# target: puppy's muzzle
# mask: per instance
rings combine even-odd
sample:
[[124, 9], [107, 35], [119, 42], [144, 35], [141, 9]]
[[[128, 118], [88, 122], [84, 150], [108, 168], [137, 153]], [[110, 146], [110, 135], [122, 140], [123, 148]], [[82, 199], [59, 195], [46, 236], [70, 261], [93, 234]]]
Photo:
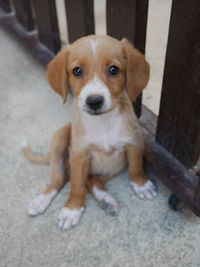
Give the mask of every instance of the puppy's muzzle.
[[89, 109], [93, 111], [97, 111], [101, 109], [104, 103], [104, 97], [101, 95], [91, 95], [87, 97], [86, 102], [87, 105]]

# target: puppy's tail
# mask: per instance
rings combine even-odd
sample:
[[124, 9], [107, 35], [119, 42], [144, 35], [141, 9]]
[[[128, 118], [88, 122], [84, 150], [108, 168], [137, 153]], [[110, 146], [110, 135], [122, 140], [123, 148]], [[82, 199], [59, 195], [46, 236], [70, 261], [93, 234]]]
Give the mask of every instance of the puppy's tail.
[[33, 153], [30, 149], [26, 140], [24, 140], [21, 145], [22, 150], [25, 158], [29, 160], [31, 162], [37, 164], [45, 165], [49, 165], [49, 158], [48, 156], [44, 157], [46, 156], [40, 156]]

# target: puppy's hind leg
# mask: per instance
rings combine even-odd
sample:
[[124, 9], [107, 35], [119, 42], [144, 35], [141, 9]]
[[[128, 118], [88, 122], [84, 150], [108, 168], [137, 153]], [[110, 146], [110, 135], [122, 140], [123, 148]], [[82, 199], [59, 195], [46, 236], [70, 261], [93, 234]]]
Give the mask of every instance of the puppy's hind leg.
[[87, 178], [86, 184], [88, 191], [92, 193], [97, 201], [100, 207], [100, 208], [104, 210], [106, 214], [113, 216], [114, 216], [118, 215], [119, 211], [119, 207], [117, 202], [112, 195], [108, 193], [105, 189], [105, 183], [107, 179], [103, 177], [95, 176], [91, 176]]
[[50, 154], [51, 176], [51, 182], [43, 193], [37, 196], [29, 203], [28, 210], [28, 214], [34, 216], [43, 213], [47, 208], [50, 204], [53, 199], [60, 190], [65, 184], [68, 180], [68, 178], [65, 172], [65, 167], [64, 169], [65, 161], [64, 157], [67, 152], [70, 141], [70, 128], [71, 130], [70, 124], [58, 130], [54, 136], [52, 142]]

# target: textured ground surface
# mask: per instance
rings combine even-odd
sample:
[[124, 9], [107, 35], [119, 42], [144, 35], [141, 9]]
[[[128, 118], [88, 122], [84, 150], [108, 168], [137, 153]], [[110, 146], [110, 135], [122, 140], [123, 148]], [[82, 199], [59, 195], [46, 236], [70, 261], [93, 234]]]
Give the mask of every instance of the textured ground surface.
[[68, 105], [62, 105], [59, 97], [50, 89], [45, 80], [43, 68], [28, 55], [5, 33], [0, 28], [0, 143], [0, 267], [7, 267], [54, 267], [85, 267], [104, 266], [121, 267], [195, 267], [200, 266], [200, 220], [186, 210], [176, 213], [169, 209], [167, 203], [169, 193], [167, 189], [157, 181], [159, 193], [158, 198], [151, 202], [139, 200], [133, 193], [129, 185], [127, 174], [122, 175], [108, 184], [108, 189], [119, 202], [121, 207], [119, 216], [115, 218], [107, 216], [98, 207], [92, 197], [88, 195], [86, 202], [86, 209], [79, 225], [70, 231], [64, 232], [57, 228], [57, 217], [66, 199], [69, 189], [69, 184], [64, 188], [54, 201], [45, 214], [34, 218], [29, 217], [26, 212], [28, 202], [37, 194], [41, 192], [49, 181], [50, 173], [49, 167], [33, 165], [26, 161], [21, 154], [19, 145], [22, 139], [26, 137], [34, 150], [43, 153], [47, 153], [50, 138], [55, 130], [66, 123], [69, 117]]

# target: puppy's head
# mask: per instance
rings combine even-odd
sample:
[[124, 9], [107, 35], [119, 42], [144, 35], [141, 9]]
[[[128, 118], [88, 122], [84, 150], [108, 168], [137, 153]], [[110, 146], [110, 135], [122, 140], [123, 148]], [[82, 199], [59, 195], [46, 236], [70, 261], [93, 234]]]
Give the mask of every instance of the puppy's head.
[[53, 89], [62, 96], [64, 104], [66, 102], [68, 87], [71, 88], [75, 97], [80, 110], [93, 115], [99, 115], [112, 110], [119, 103], [122, 93], [126, 89], [131, 100], [134, 101], [138, 95], [147, 84], [149, 77], [149, 65], [142, 54], [138, 51], [125, 39], [119, 41], [108, 36], [88, 36], [78, 40], [61, 51], [48, 65], [47, 74], [49, 82]]

